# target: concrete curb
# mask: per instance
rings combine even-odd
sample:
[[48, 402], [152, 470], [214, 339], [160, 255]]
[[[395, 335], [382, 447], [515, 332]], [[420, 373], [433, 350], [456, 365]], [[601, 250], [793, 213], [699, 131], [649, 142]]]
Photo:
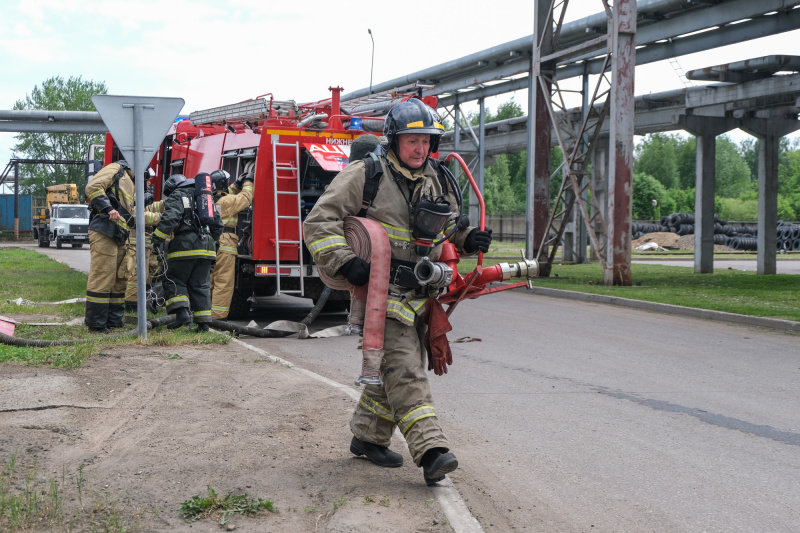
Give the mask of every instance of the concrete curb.
[[533, 287], [533, 289], [514, 289], [515, 291], [526, 292], [537, 295], [569, 299], [601, 304], [611, 305], [667, 314], [738, 324], [763, 327], [794, 332], [800, 332], [800, 322], [751, 316], [725, 312], [680, 306], [603, 295], [564, 290], [539, 287]]

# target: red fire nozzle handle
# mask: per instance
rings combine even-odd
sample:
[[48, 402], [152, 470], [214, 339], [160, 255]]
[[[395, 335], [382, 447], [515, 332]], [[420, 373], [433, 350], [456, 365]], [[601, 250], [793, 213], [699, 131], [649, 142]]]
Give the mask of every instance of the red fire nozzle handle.
[[[468, 167], [460, 155], [456, 153], [451, 153], [444, 159], [445, 163], [449, 162], [452, 159], [456, 159], [461, 166], [463, 171], [470, 183], [472, 189], [475, 193], [479, 203], [480, 212], [479, 229], [484, 232], [485, 228], [485, 204], [481, 192]], [[480, 270], [482, 266], [483, 256], [483, 252], [479, 251], [477, 262], [476, 270]]]

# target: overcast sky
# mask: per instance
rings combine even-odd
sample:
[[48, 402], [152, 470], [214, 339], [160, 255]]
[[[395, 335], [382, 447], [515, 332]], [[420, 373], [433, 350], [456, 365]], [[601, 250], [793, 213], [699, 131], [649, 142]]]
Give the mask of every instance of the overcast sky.
[[[328, 98], [330, 86], [342, 86], [345, 93], [366, 87], [386, 81], [532, 34], [534, 0], [467, 0], [415, 2], [380, 2], [361, 0], [334, 1], [214, 0], [95, 0], [0, 0], [0, 63], [4, 77], [0, 87], [0, 109], [10, 109], [45, 80], [54, 76], [75, 76], [107, 84], [109, 94], [178, 97], [187, 101], [182, 113], [233, 103], [271, 92], [277, 98], [308, 102]], [[679, 58], [680, 65], [686, 70], [773, 54], [793, 54], [800, 37], [800, 30], [764, 39]], [[667, 61], [636, 68], [636, 95], [683, 87], [681, 81]], [[602, 11], [601, 0], [571, 0], [566, 20], [578, 19]], [[0, 169], [11, 159], [15, 134], [0, 132]], [[374, 72], [370, 68], [372, 45], [368, 28], [374, 37]], [[515, 99], [526, 109], [526, 96], [520, 93]], [[512, 95], [487, 103], [491, 109]]]

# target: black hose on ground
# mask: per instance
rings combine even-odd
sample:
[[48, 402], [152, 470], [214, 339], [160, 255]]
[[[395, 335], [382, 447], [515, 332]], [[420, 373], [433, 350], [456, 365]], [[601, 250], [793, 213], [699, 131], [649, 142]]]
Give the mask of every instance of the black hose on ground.
[[[281, 330], [265, 329], [243, 326], [238, 326], [225, 321], [212, 319], [210, 326], [216, 329], [235, 332], [241, 335], [245, 335], [263, 338], [279, 338], [288, 336], [294, 334], [295, 332]], [[326, 285], [314, 307], [301, 322], [306, 326], [310, 326], [319, 314], [325, 305], [331, 292], [331, 288]]]
[[325, 305], [332, 291], [332, 289], [326, 285], [313, 309], [307, 315], [301, 322], [302, 323], [309, 327], [320, 313]]
[[[138, 329], [131, 329], [116, 334], [93, 338], [81, 339], [45, 340], [26, 339], [10, 336], [0, 333], [0, 343], [21, 347], [42, 347], [78, 344], [96, 342], [100, 340], [114, 339], [138, 333]], [[279, 338], [291, 335], [295, 332], [279, 330], [263, 329], [244, 326], [239, 326], [218, 320], [212, 320], [210, 325], [217, 329], [235, 332], [240, 334], [264, 338]], [[315, 320], [325, 305], [331, 292], [331, 288], [326, 286], [315, 305], [301, 323], [308, 326]], [[173, 314], [146, 321], [148, 330], [170, 323], [174, 320]]]
[[[98, 342], [123, 337], [139, 333], [137, 329], [131, 329], [111, 335], [98, 336], [93, 338], [79, 339], [46, 340], [36, 339], [27, 339], [15, 337], [0, 333], [0, 343], [20, 347], [43, 347], [69, 345]], [[168, 323], [175, 319], [173, 316], [169, 315], [164, 317], [153, 319], [147, 321], [147, 329], [149, 330]]]

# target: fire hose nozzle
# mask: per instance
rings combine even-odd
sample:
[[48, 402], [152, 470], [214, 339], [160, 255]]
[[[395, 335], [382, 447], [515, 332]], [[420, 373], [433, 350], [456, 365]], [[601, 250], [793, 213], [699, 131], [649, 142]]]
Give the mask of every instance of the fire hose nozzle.
[[502, 274], [502, 280], [507, 281], [513, 278], [525, 278], [530, 279], [539, 276], [539, 266], [537, 261], [533, 259], [526, 259], [523, 252], [521, 261], [512, 264], [506, 263], [501, 263], [499, 264]]
[[433, 288], [442, 288], [450, 285], [453, 278], [453, 269], [445, 263], [432, 261], [427, 257], [423, 257], [422, 261], [417, 264], [414, 269], [414, 273], [421, 286], [429, 285]]

